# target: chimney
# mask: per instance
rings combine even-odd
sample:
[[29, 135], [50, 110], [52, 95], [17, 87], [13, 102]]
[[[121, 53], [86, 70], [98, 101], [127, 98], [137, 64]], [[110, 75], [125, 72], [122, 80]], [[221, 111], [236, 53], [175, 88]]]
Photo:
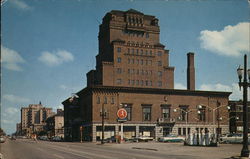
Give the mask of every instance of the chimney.
[[187, 90], [195, 90], [195, 75], [194, 60], [194, 53], [190, 52], [187, 55]]

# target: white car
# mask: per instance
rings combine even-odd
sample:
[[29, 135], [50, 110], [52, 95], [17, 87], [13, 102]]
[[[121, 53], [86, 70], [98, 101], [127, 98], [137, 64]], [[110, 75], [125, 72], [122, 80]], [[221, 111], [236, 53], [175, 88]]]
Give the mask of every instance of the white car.
[[164, 137], [161, 137], [157, 140], [160, 142], [183, 142], [185, 139], [185, 137], [174, 135], [168, 135]]
[[242, 143], [243, 139], [243, 134], [227, 134], [220, 137], [221, 144], [222, 143]]

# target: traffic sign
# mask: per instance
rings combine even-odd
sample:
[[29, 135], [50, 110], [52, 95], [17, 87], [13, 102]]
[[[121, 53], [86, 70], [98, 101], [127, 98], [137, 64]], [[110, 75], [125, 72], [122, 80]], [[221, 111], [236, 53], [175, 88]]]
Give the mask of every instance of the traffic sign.
[[123, 108], [122, 108], [117, 111], [117, 115], [120, 120], [126, 119], [127, 117], [127, 111]]

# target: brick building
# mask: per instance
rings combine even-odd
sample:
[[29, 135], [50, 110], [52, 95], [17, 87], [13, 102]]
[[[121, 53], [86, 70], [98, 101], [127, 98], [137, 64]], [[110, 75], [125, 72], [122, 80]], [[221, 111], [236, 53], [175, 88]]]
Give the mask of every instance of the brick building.
[[45, 129], [47, 133], [47, 136], [50, 138], [54, 136], [64, 137], [64, 128], [63, 130], [64, 124], [64, 113], [62, 109], [57, 109], [57, 113], [56, 114], [49, 117], [45, 120], [46, 124]]
[[[241, 100], [239, 101], [229, 101], [229, 104], [231, 109], [229, 111], [229, 119], [228, 117], [230, 132], [233, 133], [243, 133], [243, 101]], [[247, 102], [248, 108], [248, 120], [250, 117], [250, 103], [249, 101]], [[250, 121], [248, 121], [248, 126], [250, 129]], [[250, 130], [249, 131], [250, 133]]]
[[22, 107], [21, 110], [21, 131], [22, 135], [26, 135], [28, 136], [32, 134], [33, 133], [39, 133], [39, 132], [44, 130], [45, 122], [46, 119], [50, 116], [54, 114], [52, 111], [52, 108], [49, 108], [43, 107], [41, 103], [37, 104], [31, 104], [27, 107]]
[[[158, 23], [158, 19], [154, 16], [144, 14], [135, 10], [131, 9], [127, 11], [118, 11], [114, 10], [108, 13], [104, 16], [103, 21], [99, 28], [99, 52], [96, 58], [96, 69], [92, 70], [87, 73], [87, 87], [80, 91], [74, 96], [68, 99], [63, 102], [65, 112], [64, 116], [65, 140], [79, 140], [82, 132], [84, 140], [91, 140], [94, 142], [101, 138], [101, 119], [100, 112], [103, 106], [106, 113], [105, 122], [105, 139], [120, 134], [120, 124], [117, 120], [116, 114], [118, 109], [124, 107], [128, 113], [127, 121], [123, 124], [124, 137], [129, 138], [143, 136], [149, 136], [157, 139], [162, 136], [169, 134], [176, 134], [183, 135], [201, 130], [213, 132], [217, 126], [214, 114], [228, 116], [227, 108], [229, 92], [195, 91], [195, 76], [194, 53], [187, 53], [187, 90], [178, 90], [174, 89], [174, 67], [169, 65], [169, 52], [159, 40], [160, 30]], [[224, 133], [228, 132], [228, 123], [222, 121], [218, 130]], [[82, 131], [79, 126], [83, 126]]]

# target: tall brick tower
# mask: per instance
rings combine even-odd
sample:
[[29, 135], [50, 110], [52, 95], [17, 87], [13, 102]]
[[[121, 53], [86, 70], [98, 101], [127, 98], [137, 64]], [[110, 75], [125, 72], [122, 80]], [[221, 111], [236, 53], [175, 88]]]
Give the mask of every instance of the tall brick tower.
[[113, 86], [134, 87], [153, 88], [174, 89], [174, 67], [169, 67], [169, 50], [166, 50], [164, 45], [161, 44], [159, 39], [160, 31], [158, 20], [155, 16], [147, 15], [135, 10], [131, 9], [127, 11], [118, 11], [114, 10], [106, 14], [103, 19], [102, 23], [99, 27], [99, 52], [96, 58], [96, 70], [92, 70], [87, 73], [87, 79], [88, 86], [94, 85]]
[[194, 53], [189, 52], [187, 55], [187, 89], [190, 90], [195, 90], [195, 74], [194, 59]]

